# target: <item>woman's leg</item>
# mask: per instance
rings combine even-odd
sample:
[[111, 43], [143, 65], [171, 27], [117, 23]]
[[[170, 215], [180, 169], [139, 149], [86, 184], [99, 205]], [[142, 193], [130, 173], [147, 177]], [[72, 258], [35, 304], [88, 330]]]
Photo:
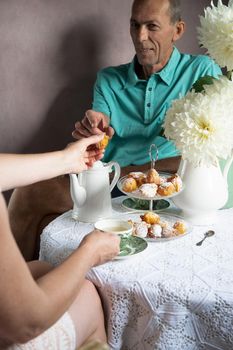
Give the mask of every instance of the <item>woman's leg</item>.
[[106, 335], [104, 323], [104, 318], [102, 306], [99, 296], [94, 285], [89, 281], [85, 280], [79, 293], [76, 299], [68, 311], [74, 323], [76, 331], [77, 339], [77, 345], [78, 347], [82, 345], [87, 342], [94, 340], [98, 340], [105, 343], [106, 341]]
[[[102, 342], [106, 342], [106, 335], [104, 323], [104, 318], [103, 311], [101, 303], [100, 298], [94, 285], [89, 281], [85, 280], [75, 300], [71, 306], [68, 311], [73, 321], [75, 327], [76, 333], [77, 345], [78, 347], [87, 342], [94, 340], [98, 340]], [[45, 262], [39, 261], [31, 261], [28, 265], [34, 278], [36, 279], [40, 277], [50, 271], [53, 267], [49, 264]]]

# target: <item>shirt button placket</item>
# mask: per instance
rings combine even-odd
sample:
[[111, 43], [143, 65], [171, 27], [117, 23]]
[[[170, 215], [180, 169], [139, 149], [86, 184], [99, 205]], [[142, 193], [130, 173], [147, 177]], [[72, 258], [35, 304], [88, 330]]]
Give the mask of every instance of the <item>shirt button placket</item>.
[[153, 90], [153, 75], [148, 81], [146, 88], [145, 100], [144, 111], [145, 119], [144, 117], [145, 124], [149, 124], [151, 120], [151, 109], [153, 109], [151, 104], [152, 102]]

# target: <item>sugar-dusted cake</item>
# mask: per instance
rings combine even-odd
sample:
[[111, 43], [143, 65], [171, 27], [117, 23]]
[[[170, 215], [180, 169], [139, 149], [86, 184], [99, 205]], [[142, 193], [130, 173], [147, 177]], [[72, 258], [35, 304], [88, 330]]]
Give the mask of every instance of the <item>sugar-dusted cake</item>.
[[174, 184], [170, 182], [166, 182], [162, 183], [162, 184], [158, 186], [157, 193], [161, 196], [166, 196], [171, 195], [176, 192], [176, 190]]
[[137, 190], [136, 194], [144, 197], [149, 199], [158, 196], [166, 197], [171, 195], [176, 192], [180, 191], [182, 187], [182, 180], [178, 174], [170, 175], [165, 174], [161, 175], [153, 168], [144, 173], [139, 171], [131, 172], [125, 177], [122, 183], [122, 190], [126, 192], [132, 192]]
[[152, 183], [144, 183], [146, 184], [142, 184], [139, 188], [139, 192], [144, 196], [148, 198], [150, 198], [155, 197], [157, 192], [158, 186], [156, 184]]
[[161, 183], [159, 174], [156, 170], [152, 168], [153, 169], [151, 169], [147, 172], [146, 181], [148, 183], [153, 183], [157, 185], [159, 185]]
[[179, 175], [177, 174], [175, 174], [173, 175], [167, 179], [167, 181], [172, 183], [174, 185], [176, 193], [177, 192], [179, 192], [181, 190], [182, 186], [182, 181]]
[[172, 224], [166, 220], [162, 220], [160, 216], [153, 212], [147, 212], [140, 216], [140, 222], [134, 222], [130, 220], [133, 226], [133, 235], [138, 236], [145, 238], [159, 239], [165, 238], [169, 238], [185, 234], [187, 231], [187, 227], [185, 223], [181, 219]]
[[145, 214], [140, 216], [141, 220], [146, 222], [148, 224], [155, 224], [160, 222], [160, 216], [157, 214], [153, 212], [146, 212]]
[[130, 172], [127, 177], [130, 178], [134, 178], [136, 180], [137, 184], [138, 188], [139, 187], [143, 184], [146, 183], [146, 175], [142, 172]]
[[137, 183], [135, 179], [131, 177], [129, 177], [125, 179], [122, 185], [122, 187], [123, 191], [127, 192], [131, 192], [136, 190], [138, 188]]

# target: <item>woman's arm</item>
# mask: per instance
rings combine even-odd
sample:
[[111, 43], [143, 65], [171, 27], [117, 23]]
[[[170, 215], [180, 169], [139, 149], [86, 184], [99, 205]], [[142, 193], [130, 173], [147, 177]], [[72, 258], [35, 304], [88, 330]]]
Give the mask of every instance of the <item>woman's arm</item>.
[[88, 147], [97, 143], [102, 139], [104, 134], [101, 135], [96, 135], [73, 143], [67, 146], [64, 150], [60, 151], [40, 154], [23, 155], [9, 154], [0, 154], [0, 188], [3, 190], [7, 190], [15, 187], [19, 187], [58, 176], [60, 175], [74, 172], [75, 173], [85, 170], [93, 164], [93, 162], [101, 158], [103, 154], [100, 150], [95, 147]]
[[[76, 297], [88, 270], [93, 266], [109, 260], [119, 253], [119, 239], [116, 235], [95, 231], [86, 237], [80, 247], [62, 264], [39, 278], [35, 281], [18, 248], [13, 237], [10, 227], [6, 205], [0, 192], [0, 338], [12, 342], [25, 342], [35, 337], [47, 329], [62, 316], [72, 303]], [[32, 155], [14, 155], [4, 154], [0, 155], [0, 189], [7, 189], [17, 186], [22, 186], [36, 181], [43, 180], [66, 173], [77, 173], [87, 169], [98, 159], [102, 158], [102, 152], [93, 146], [103, 138], [103, 134], [98, 136], [93, 136], [71, 144], [63, 151]]]
[[119, 253], [119, 236], [96, 231], [86, 237], [79, 248], [63, 263], [35, 281], [21, 255], [12, 236], [7, 215], [7, 211], [2, 194], [0, 197], [0, 337], [13, 342], [25, 342], [35, 337], [51, 326], [68, 308], [74, 300], [84, 280], [87, 271], [93, 266], [104, 262], [111, 259]]

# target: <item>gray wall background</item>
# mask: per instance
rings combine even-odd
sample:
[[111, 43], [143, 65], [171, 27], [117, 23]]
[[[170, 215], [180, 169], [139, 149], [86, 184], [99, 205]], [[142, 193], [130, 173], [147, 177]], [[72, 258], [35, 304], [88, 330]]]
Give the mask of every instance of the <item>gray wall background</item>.
[[[91, 108], [92, 92], [92, 87], [95, 80], [97, 70], [106, 66], [120, 64], [131, 60], [134, 52], [129, 33], [129, 21], [131, 0], [0, 0], [0, 120], [1, 124], [0, 133], [0, 152], [37, 152], [55, 149], [62, 147], [72, 139], [71, 134], [75, 121], [82, 117], [86, 109]], [[210, 4], [210, 0], [183, 0], [183, 16], [187, 23], [186, 34], [177, 46], [183, 51], [194, 53], [200, 53], [196, 36], [196, 27], [199, 22], [198, 14], [203, 14], [203, 8]]]

